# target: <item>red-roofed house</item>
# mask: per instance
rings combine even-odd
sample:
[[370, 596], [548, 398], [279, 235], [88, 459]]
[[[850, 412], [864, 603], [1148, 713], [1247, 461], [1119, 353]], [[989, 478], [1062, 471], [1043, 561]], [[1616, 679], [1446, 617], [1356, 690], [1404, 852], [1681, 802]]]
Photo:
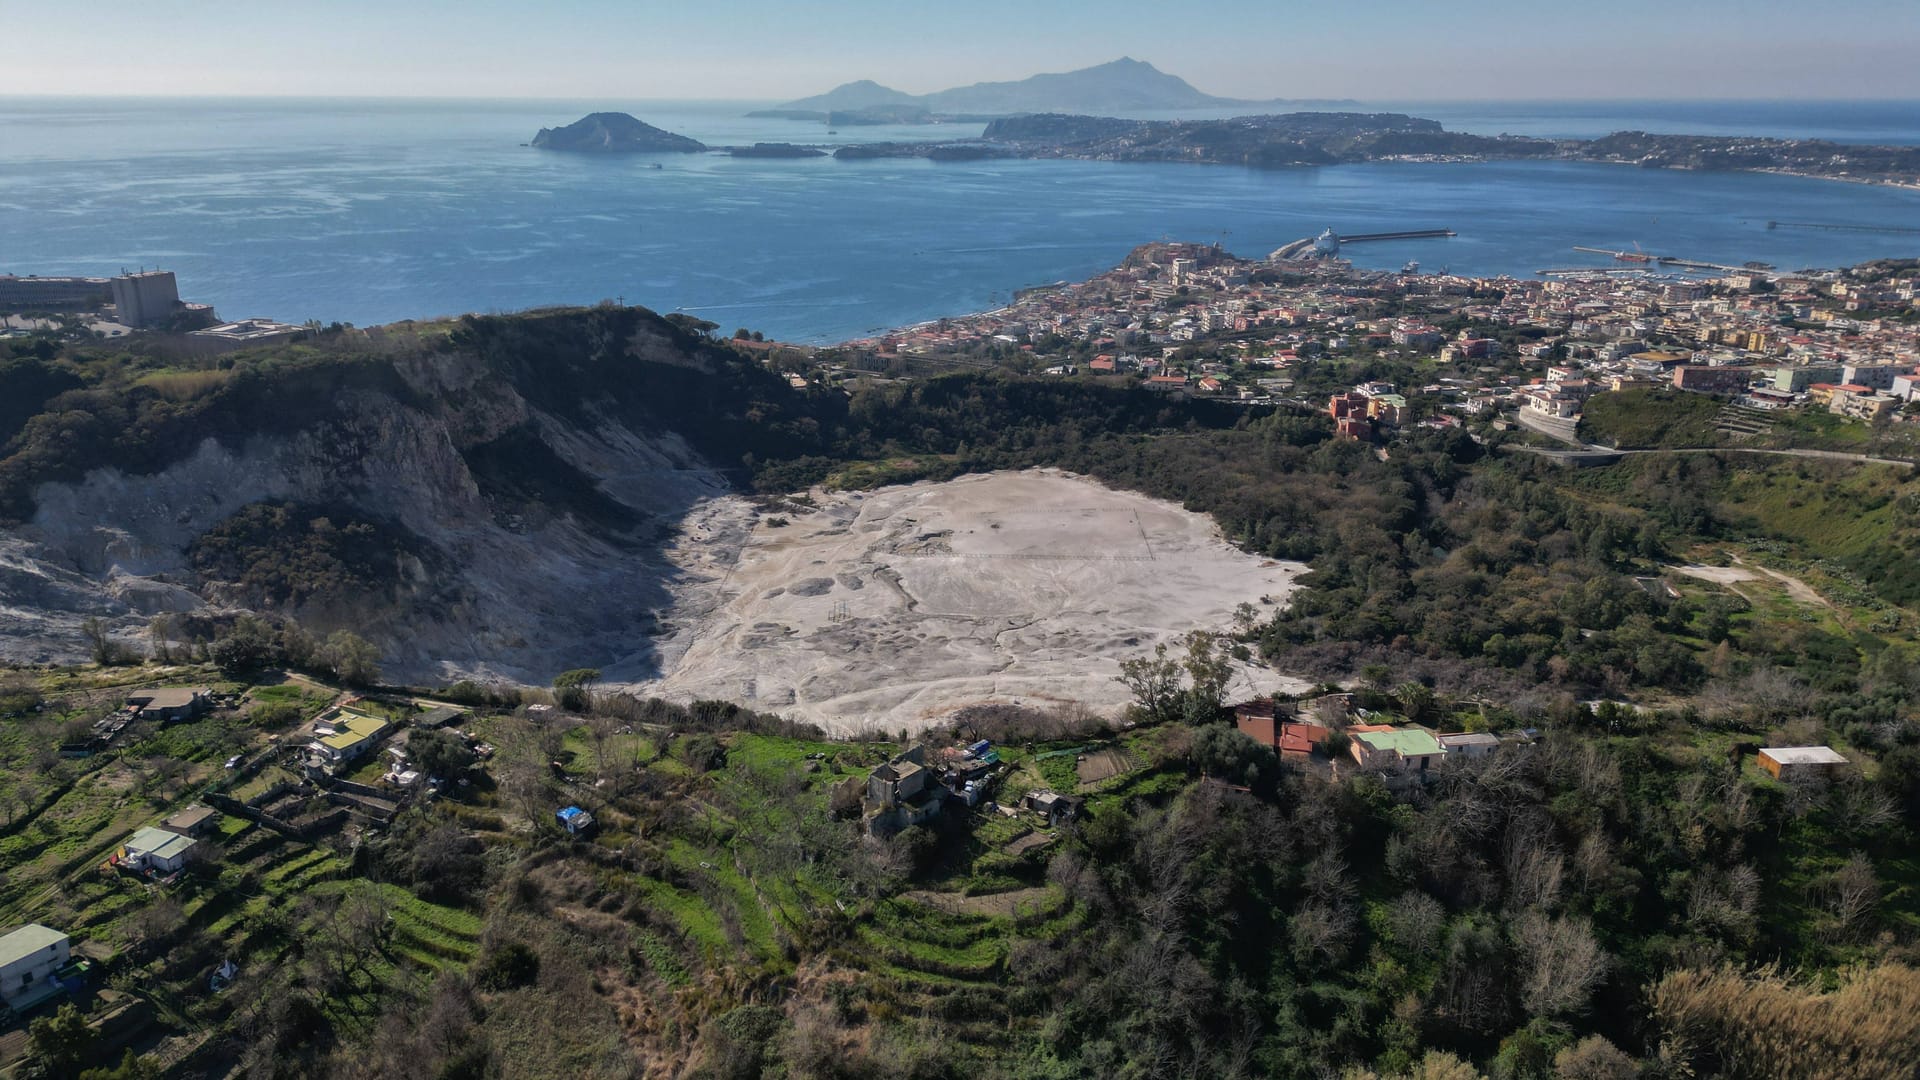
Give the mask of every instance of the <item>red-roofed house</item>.
[[1272, 746], [1283, 758], [1301, 759], [1310, 757], [1315, 747], [1325, 742], [1332, 730], [1322, 725], [1285, 719], [1293, 713], [1287, 707], [1277, 709], [1272, 699], [1256, 699], [1235, 707], [1236, 725], [1240, 731], [1264, 745]]

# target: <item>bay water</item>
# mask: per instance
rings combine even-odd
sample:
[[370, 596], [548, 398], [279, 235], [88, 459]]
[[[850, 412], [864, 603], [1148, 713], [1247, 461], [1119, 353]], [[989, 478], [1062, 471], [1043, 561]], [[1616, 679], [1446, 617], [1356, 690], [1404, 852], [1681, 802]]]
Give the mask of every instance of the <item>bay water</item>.
[[[717, 154], [607, 157], [539, 151], [525, 146], [539, 127], [563, 125], [592, 110], [616, 109], [715, 146], [771, 141], [824, 143], [975, 136], [979, 125], [844, 128], [746, 117], [756, 103], [0, 98], [0, 274], [109, 274], [147, 266], [176, 270], [184, 298], [214, 304], [224, 318], [376, 322], [609, 299], [691, 314], [787, 340], [822, 343], [1003, 304], [1017, 288], [1084, 277], [1115, 265], [1135, 244], [1163, 238], [1219, 242], [1252, 257], [1330, 226], [1343, 234], [1451, 227], [1456, 238], [1357, 245], [1346, 252], [1360, 266], [1531, 276], [1538, 269], [1614, 263], [1571, 251], [1574, 244], [1736, 264], [1756, 259], [1788, 268], [1837, 266], [1878, 257], [1920, 256], [1920, 234], [1767, 228], [1769, 220], [1920, 229], [1920, 191], [1762, 174], [1702, 173], [1554, 162], [1385, 163], [1289, 170], [1062, 161], [927, 162], [922, 160], [736, 159]], [[1624, 129], [1920, 144], [1920, 107], [1913, 103], [1513, 103], [1372, 104], [1442, 120], [1450, 130], [1580, 137]]]

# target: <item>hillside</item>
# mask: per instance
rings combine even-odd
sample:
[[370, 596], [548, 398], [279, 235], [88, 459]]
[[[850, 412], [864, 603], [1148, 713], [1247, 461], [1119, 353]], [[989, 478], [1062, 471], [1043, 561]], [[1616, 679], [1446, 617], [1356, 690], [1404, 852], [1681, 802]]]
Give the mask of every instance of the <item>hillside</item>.
[[[176, 642], [215, 639], [247, 610], [291, 618], [319, 637], [346, 630], [373, 642], [389, 677], [437, 683], [467, 677], [541, 684], [563, 669], [593, 665], [613, 679], [640, 683], [663, 675], [661, 648], [685, 638], [701, 602], [698, 585], [725, 577], [763, 514], [745, 495], [802, 491], [849, 460], [876, 457], [905, 441], [939, 454], [1078, 415], [1120, 433], [1232, 424], [1240, 413], [1211, 403], [1173, 404], [1151, 393], [974, 375], [933, 382], [926, 393], [966, 393], [979, 409], [957, 414], [932, 399], [850, 421], [850, 402], [836, 390], [793, 391], [783, 378], [707, 336], [690, 319], [607, 307], [336, 332], [209, 369], [91, 346], [54, 359], [16, 358], [5, 371], [13, 407], [0, 441], [0, 610], [0, 658], [20, 662], [72, 661], [88, 655], [90, 619], [121, 647], [144, 654], [160, 617]], [[1032, 454], [1009, 453], [953, 472], [1046, 463]]]
[[[739, 483], [741, 455], [788, 450], [782, 418], [806, 405], [778, 379], [680, 326], [638, 309], [558, 312], [340, 334], [246, 358], [230, 369], [194, 372], [131, 356], [80, 357], [50, 366], [86, 386], [44, 385], [40, 404], [0, 436], [0, 511], [19, 526], [0, 534], [7, 556], [0, 599], [17, 617], [6, 621], [0, 652], [27, 660], [74, 656], [82, 620], [97, 616], [126, 639], [142, 637], [150, 617], [162, 613], [205, 634], [237, 607], [291, 614], [321, 632], [347, 628], [377, 642], [394, 674], [439, 679], [460, 672], [541, 681], [577, 660], [647, 674], [650, 621], [667, 605], [665, 549], [688, 514]], [[723, 539], [736, 522], [714, 520]]]
[[[1493, 1077], [1908, 1077], [1920, 1055], [1920, 737], [1915, 480], [1891, 466], [1703, 455], [1643, 457], [1584, 471], [1493, 453], [1460, 430], [1408, 429], [1389, 452], [1335, 437], [1327, 415], [1187, 402], [1105, 382], [975, 371], [804, 393], [687, 319], [607, 306], [339, 333], [194, 369], [109, 344], [10, 352], [0, 490], [10, 546], [0, 594], [53, 644], [89, 613], [140, 628], [168, 603], [196, 635], [122, 643], [149, 656], [0, 671], [0, 917], [56, 926], [103, 957], [97, 998], [154, 1005], [146, 1052], [174, 1078], [826, 1078]], [[1033, 656], [1061, 657], [1062, 637], [1006, 615], [1067, 582], [1066, 608], [1112, 612], [1119, 560], [1136, 560], [1183, 604], [1199, 559], [1153, 517], [1204, 511], [1237, 546], [1247, 601], [1223, 629], [1158, 655], [1124, 630], [1100, 635], [1133, 706], [1115, 723], [1062, 696], [954, 710], [922, 733], [935, 764], [990, 750], [985, 801], [875, 836], [860, 802], [879, 766], [908, 748], [896, 732], [836, 739], [756, 702], [646, 700], [613, 685], [682, 552], [730, 555], [727, 521], [692, 508], [747, 489], [760, 492], [760, 556], [734, 577], [753, 602], [724, 618], [690, 617], [704, 675], [775, 676], [810, 611], [831, 670], [895, 671], [859, 635], [894, 631], [869, 611], [832, 612], [831, 550], [959, 557], [983, 604], [897, 576], [873, 588]], [[351, 706], [400, 730], [338, 783], [307, 772], [298, 749], [356, 672], [351, 646], [232, 616], [243, 605], [313, 623], [355, 606], [395, 671], [455, 674], [461, 647], [538, 671], [529, 683], [370, 692]], [[1233, 723], [1234, 664], [1258, 659], [1350, 692], [1304, 691], [1300, 707], [1331, 724], [1321, 749], [1282, 757]], [[200, 858], [165, 882], [100, 868], [131, 831], [198, 802], [220, 808]], [[1361, 719], [1487, 737], [1489, 751], [1444, 758], [1423, 778], [1351, 754]], [[133, 721], [115, 747], [62, 757], [141, 686], [212, 686], [222, 705], [185, 722]], [[45, 1012], [22, 1040], [27, 1077], [71, 1076], [119, 1050]], [[1042, 464], [1170, 502], [1094, 501], [1059, 480], [998, 489], [1005, 472]], [[1825, 745], [1849, 762], [1834, 774], [1779, 778], [1760, 767], [1758, 747]], [[993, 493], [970, 522], [922, 497], [942, 480], [988, 472], [951, 488]], [[444, 783], [385, 779], [390, 748]], [[781, 558], [817, 579], [794, 591], [759, 572]], [[1379, 358], [1368, 374], [1409, 382], [1418, 361]], [[597, 830], [570, 836], [556, 810], [590, 811]], [[205, 991], [225, 960], [240, 968], [234, 991]], [[449, 700], [472, 712], [431, 731]]]

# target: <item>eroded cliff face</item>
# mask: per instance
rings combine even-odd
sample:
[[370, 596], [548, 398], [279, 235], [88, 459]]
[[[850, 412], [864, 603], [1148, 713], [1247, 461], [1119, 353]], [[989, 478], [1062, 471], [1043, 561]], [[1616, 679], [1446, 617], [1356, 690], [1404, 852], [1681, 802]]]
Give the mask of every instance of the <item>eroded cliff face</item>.
[[[102, 467], [74, 483], [48, 483], [36, 488], [33, 520], [0, 536], [0, 658], [16, 662], [71, 661], [86, 657], [82, 622], [99, 617], [120, 638], [143, 645], [154, 614], [222, 614], [239, 609], [243, 589], [198, 575], [188, 554], [195, 540], [251, 503], [271, 501], [347, 507], [405, 531], [430, 557], [395, 555], [393, 582], [376, 595], [310, 601], [290, 612], [317, 633], [350, 628], [380, 647], [388, 677], [431, 682], [469, 676], [543, 682], [565, 667], [600, 666], [613, 678], [645, 679], [654, 673], [653, 635], [667, 606], [680, 535], [693, 526], [713, 555], [744, 542], [749, 511], [726, 495], [729, 482], [674, 432], [637, 429], [584, 403], [565, 417], [538, 408], [495, 366], [457, 350], [390, 360], [410, 393], [351, 390], [339, 398], [333, 419], [300, 430], [274, 431], [270, 422], [245, 440], [205, 440], [187, 457], [145, 476]], [[514, 450], [483, 475], [476, 475], [476, 453], [507, 439]], [[582, 496], [545, 499], [541, 488], [558, 474]]]

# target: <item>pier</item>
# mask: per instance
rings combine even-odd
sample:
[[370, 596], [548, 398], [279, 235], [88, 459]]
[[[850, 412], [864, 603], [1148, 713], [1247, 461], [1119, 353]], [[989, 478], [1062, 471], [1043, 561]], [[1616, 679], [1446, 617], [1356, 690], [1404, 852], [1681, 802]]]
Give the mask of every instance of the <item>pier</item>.
[[1409, 239], [1448, 238], [1458, 235], [1452, 230], [1443, 228], [1351, 235], [1340, 235], [1339, 239], [1342, 246], [1353, 243]]
[[[1456, 232], [1448, 228], [1433, 228], [1362, 234], [1347, 236], [1338, 234], [1329, 229], [1320, 237], [1303, 238], [1282, 246], [1269, 255], [1270, 261], [1285, 261], [1312, 257], [1316, 254], [1329, 255], [1337, 252], [1340, 247], [1354, 243], [1415, 239], [1448, 238], [1456, 236]], [[1332, 250], [1328, 251], [1325, 244], [1331, 240]]]

